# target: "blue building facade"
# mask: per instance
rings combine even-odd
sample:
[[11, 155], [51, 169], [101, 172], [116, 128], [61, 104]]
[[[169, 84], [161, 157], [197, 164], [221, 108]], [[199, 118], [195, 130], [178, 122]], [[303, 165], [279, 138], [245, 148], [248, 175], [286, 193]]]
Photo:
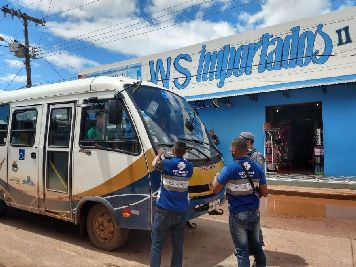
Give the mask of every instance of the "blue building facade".
[[213, 128], [219, 137], [220, 141], [219, 147], [223, 154], [226, 162], [231, 161], [230, 150], [230, 144], [233, 139], [237, 137], [241, 131], [249, 131], [255, 134], [255, 147], [260, 151], [264, 152], [265, 138], [264, 125], [266, 121], [266, 108], [270, 106], [297, 104], [316, 102], [322, 102], [322, 120], [324, 151], [324, 174], [327, 176], [356, 176], [355, 151], [356, 153], [356, 83], [345, 83], [318, 87], [306, 88], [288, 91], [288, 96], [284, 95], [279, 91], [273, 92], [261, 93], [257, 95], [257, 101], [251, 100], [247, 95], [232, 97], [230, 99], [231, 105], [218, 108], [205, 108], [199, 110], [199, 115], [209, 129]]

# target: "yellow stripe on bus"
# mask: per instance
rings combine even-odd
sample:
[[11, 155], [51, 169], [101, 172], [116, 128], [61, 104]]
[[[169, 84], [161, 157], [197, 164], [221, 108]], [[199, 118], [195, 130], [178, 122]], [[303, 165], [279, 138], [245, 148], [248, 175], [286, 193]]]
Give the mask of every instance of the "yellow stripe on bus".
[[[73, 197], [74, 199], [78, 199], [85, 196], [102, 196], [124, 188], [145, 177], [148, 173], [154, 171], [151, 164], [155, 156], [154, 150], [150, 148], [145, 154], [140, 156], [136, 161], [119, 173], [105, 182], [93, 188], [78, 194]], [[195, 167], [194, 169], [193, 176], [189, 184], [189, 186], [210, 184], [213, 180], [216, 173], [220, 171], [223, 166], [223, 161], [221, 161], [209, 166]], [[201, 196], [213, 193], [209, 191], [207, 192], [191, 194], [193, 196]], [[147, 164], [145, 163], [147, 158]]]
[[[119, 173], [105, 182], [93, 188], [78, 194], [74, 197], [95, 196], [100, 196], [108, 194], [128, 186], [141, 179], [145, 177], [148, 173], [147, 166], [151, 172], [152, 169], [151, 164], [155, 156], [153, 149], [149, 149], [145, 154], [140, 156], [136, 161]], [[147, 165], [146, 162], [146, 157], [147, 159]]]

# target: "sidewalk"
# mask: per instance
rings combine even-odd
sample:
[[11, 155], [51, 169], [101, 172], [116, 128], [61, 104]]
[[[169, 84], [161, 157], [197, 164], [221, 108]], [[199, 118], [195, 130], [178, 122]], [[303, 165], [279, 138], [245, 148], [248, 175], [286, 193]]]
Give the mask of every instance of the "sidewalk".
[[326, 188], [335, 189], [356, 189], [356, 176], [327, 176], [315, 175], [293, 174], [287, 174], [267, 173], [267, 180], [270, 185], [282, 185], [304, 187]]
[[270, 181], [268, 181], [268, 186], [269, 194], [276, 195], [297, 196], [301, 196], [315, 198], [335, 199], [340, 200], [356, 200], [356, 190], [352, 189], [341, 189], [325, 188], [309, 187], [305, 187], [285, 185], [280, 185], [270, 184]]

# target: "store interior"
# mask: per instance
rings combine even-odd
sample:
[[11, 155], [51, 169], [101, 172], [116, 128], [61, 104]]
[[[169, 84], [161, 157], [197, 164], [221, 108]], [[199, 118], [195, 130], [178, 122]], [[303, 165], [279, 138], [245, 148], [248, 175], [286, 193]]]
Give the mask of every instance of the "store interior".
[[322, 126], [322, 102], [314, 102], [308, 103], [288, 105], [272, 106], [266, 107], [265, 142], [266, 172], [285, 173], [312, 174], [323, 175], [323, 155], [324, 157]]

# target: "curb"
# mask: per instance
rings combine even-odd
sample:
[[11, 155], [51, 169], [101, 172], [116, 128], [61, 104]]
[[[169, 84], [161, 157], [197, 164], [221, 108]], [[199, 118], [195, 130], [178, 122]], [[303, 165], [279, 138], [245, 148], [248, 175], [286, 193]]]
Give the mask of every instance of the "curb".
[[290, 186], [268, 185], [268, 193], [272, 195], [298, 196], [304, 197], [315, 198], [333, 199], [340, 200], [356, 200], [356, 190], [346, 189], [341, 189], [319, 188], [314, 188], [302, 187]]

